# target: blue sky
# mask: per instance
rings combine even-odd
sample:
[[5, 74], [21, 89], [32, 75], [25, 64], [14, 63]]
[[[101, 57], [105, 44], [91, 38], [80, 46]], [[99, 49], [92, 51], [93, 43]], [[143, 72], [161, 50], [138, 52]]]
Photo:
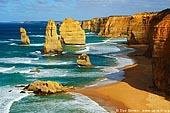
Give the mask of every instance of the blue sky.
[[74, 19], [80, 20], [89, 19], [96, 17], [104, 17], [112, 15], [131, 15], [140, 12], [145, 12], [160, 11], [167, 8], [170, 8], [170, 0], [0, 0], [0, 20], [1, 22], [12, 21], [48, 21], [49, 19], [58, 20], [60, 21], [65, 19], [66, 18], [71, 17]]

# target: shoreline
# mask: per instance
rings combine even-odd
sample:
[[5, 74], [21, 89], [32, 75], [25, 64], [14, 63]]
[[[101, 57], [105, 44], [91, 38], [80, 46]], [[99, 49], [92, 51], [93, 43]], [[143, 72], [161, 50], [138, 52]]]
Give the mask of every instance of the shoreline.
[[170, 107], [169, 109], [170, 101], [166, 100], [165, 97], [164, 93], [160, 92], [153, 88], [152, 79], [152, 70], [151, 59], [146, 58], [144, 55], [147, 48], [147, 45], [132, 45], [127, 47], [135, 48], [135, 52], [133, 52], [126, 55], [135, 61], [134, 65], [129, 65], [124, 67], [125, 75], [123, 76], [127, 77], [123, 80], [119, 82], [102, 86], [98, 86], [81, 89], [76, 90], [75, 92], [77, 92], [89, 97], [90, 98], [96, 102], [101, 106], [111, 113], [115, 111], [118, 113], [126, 112], [127, 113], [143, 113], [154, 112], [155, 109], [159, 113], [163, 113], [170, 112]]

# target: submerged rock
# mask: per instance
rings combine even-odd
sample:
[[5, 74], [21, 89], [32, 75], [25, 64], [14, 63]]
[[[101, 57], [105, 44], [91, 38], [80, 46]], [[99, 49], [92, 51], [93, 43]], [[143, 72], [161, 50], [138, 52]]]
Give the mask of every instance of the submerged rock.
[[83, 55], [79, 55], [77, 59], [77, 63], [79, 66], [88, 67], [90, 68], [95, 67], [91, 64], [89, 56], [86, 54], [81, 54]]
[[40, 73], [40, 69], [36, 68], [35, 70], [31, 70], [30, 72], [35, 72]]
[[64, 86], [61, 84], [57, 82], [47, 81], [34, 81], [34, 82], [29, 84], [29, 85], [24, 88], [24, 91], [33, 91], [34, 93], [38, 95], [53, 94], [57, 93], [66, 92], [71, 90], [75, 88], [71, 86], [71, 87]]
[[48, 22], [46, 29], [46, 36], [44, 46], [44, 53], [46, 54], [51, 53], [55, 53], [62, 54], [62, 47], [60, 39], [58, 37], [58, 33], [57, 35], [56, 28], [57, 30], [55, 22], [52, 20], [51, 20], [49, 21]]
[[21, 40], [22, 44], [27, 45], [31, 44], [30, 43], [30, 40], [26, 33], [26, 30], [25, 29], [21, 27], [20, 30], [21, 36]]
[[25, 91], [21, 91], [20, 93], [27, 93]]
[[85, 43], [86, 38], [85, 37], [85, 33], [83, 29], [81, 27], [79, 22], [74, 20], [70, 18], [66, 18], [68, 19], [65, 19], [61, 25], [60, 30], [60, 32], [61, 38], [64, 44], [71, 44], [84, 45]]

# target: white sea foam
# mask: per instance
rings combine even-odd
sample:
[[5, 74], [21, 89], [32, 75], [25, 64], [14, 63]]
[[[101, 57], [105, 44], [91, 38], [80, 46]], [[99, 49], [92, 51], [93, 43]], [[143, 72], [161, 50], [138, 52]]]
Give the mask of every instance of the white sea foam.
[[85, 45], [89, 46], [96, 45], [108, 43], [108, 42], [112, 40], [110, 38], [101, 42], [93, 43], [89, 43]]
[[82, 53], [90, 51], [90, 47], [86, 46], [88, 47], [85, 47], [85, 49], [75, 52], [76, 53]]
[[102, 79], [104, 80], [98, 81], [97, 83], [90, 85], [84, 87], [86, 88], [93, 87], [97, 87], [106, 85], [118, 82], [115, 80], [111, 80], [107, 78]]
[[8, 68], [6, 67], [0, 67], [0, 72], [6, 72], [11, 70], [15, 68], [15, 66], [13, 66]]
[[[106, 110], [97, 103], [86, 96], [83, 95], [78, 93], [68, 92], [70, 93], [65, 93], [69, 96], [65, 99], [63, 98], [57, 99], [53, 99], [49, 98], [49, 99], [37, 98], [34, 101], [26, 103], [27, 104], [20, 104], [16, 110], [15, 112], [20, 112], [24, 110], [25, 111], [28, 113], [33, 113], [31, 112], [40, 113], [73, 113], [109, 113]], [[115, 111], [111, 112], [114, 113], [114, 112]], [[66, 99], [69, 98], [71, 99]], [[70, 97], [71, 96], [73, 97]]]
[[[74, 96], [74, 100], [67, 102], [65, 102], [66, 106], [69, 106], [71, 104], [72, 106], [73, 104], [76, 109], [80, 109], [86, 112], [93, 113], [108, 113], [106, 110], [97, 103], [86, 96], [83, 95], [78, 93], [69, 92], [68, 94], [70, 94]], [[114, 113], [114, 111], [112, 112]]]
[[6, 43], [11, 42], [9, 41], [3, 40], [5, 41], [1, 40], [0, 43]]
[[87, 32], [84, 34], [95, 34], [97, 33], [91, 32]]
[[42, 55], [41, 52], [41, 51], [37, 51], [29, 53], [33, 55], [39, 55], [37, 56], [41, 55], [40, 56]]
[[52, 54], [48, 53], [50, 54], [41, 54], [41, 56], [57, 56], [59, 54], [55, 53], [57, 54]]
[[8, 113], [10, 112], [10, 108], [14, 102], [18, 101], [27, 96], [29, 95], [26, 93], [22, 94], [24, 93], [20, 93], [21, 90], [10, 86], [2, 86], [4, 87], [0, 87], [0, 92], [1, 90], [0, 97], [1, 97], [0, 100], [0, 113]]
[[43, 44], [30, 44], [30, 46], [43, 46], [45, 44], [41, 43]]
[[12, 44], [8, 44], [11, 45], [19, 45], [16, 43], [10, 43]]
[[124, 75], [124, 71], [122, 70], [124, 66], [130, 65], [134, 64], [134, 60], [131, 59], [127, 57], [126, 58], [124, 57], [116, 57], [117, 61], [117, 66], [111, 67], [106, 67], [102, 70], [105, 72], [105, 77], [106, 77], [112, 80], [120, 81], [124, 79], [125, 78]]
[[115, 68], [123, 68], [125, 66], [134, 64], [136, 62], [134, 60], [129, 58], [130, 57], [125, 56], [123, 57], [116, 57], [118, 64]]
[[69, 75], [67, 70], [61, 69], [40, 69], [40, 72], [39, 73], [35, 72], [31, 72], [31, 70], [36, 70], [34, 69], [29, 69], [25, 70], [26, 71], [22, 70], [24, 71], [20, 70], [19, 73], [23, 73], [23, 72], [27, 74], [29, 74], [24, 76], [37, 78], [50, 77], [56, 77], [54, 76], [59, 77], [63, 77]]
[[[105, 54], [113, 52], [119, 52], [120, 50], [118, 47], [114, 46], [111, 47], [106, 45], [103, 45], [99, 46], [92, 48], [92, 52], [89, 52], [89, 54]], [[107, 49], [106, 50], [106, 48], [107, 48]]]
[[16, 43], [12, 43], [8, 45], [22, 46], [43, 46], [45, 44], [41, 43], [43, 44], [36, 44], [24, 45], [18, 44]]
[[7, 39], [10, 41], [22, 41], [19, 39]]
[[97, 36], [97, 34], [92, 32], [88, 32], [84, 34], [87, 36]]
[[17, 72], [25, 74], [27, 74], [31, 73], [31, 70], [33, 69], [27, 69], [21, 70], [21, 69], [17, 71], [15, 72]]
[[42, 60], [39, 60], [39, 58], [28, 58], [24, 57], [26, 58], [15, 57], [13, 58], [0, 58], [0, 62], [10, 64], [26, 64], [41, 65], [47, 65], [45, 66], [50, 65], [62, 65], [75, 64], [71, 61], [64, 62], [62, 61], [50, 61], [46, 60], [48, 61], [44, 60], [46, 61]]
[[[32, 74], [31, 71], [31, 70], [35, 70], [37, 68], [35, 67], [24, 67], [18, 68], [20, 67], [16, 68], [14, 65], [13, 67], [10, 68], [12, 69], [8, 68], [11, 70], [1, 72], [4, 73], [15, 73], [28, 74]], [[1, 69], [1, 68], [0, 67], [0, 69]]]
[[[134, 60], [133, 60], [129, 58], [124, 56], [125, 57], [116, 57], [117, 62], [117, 66], [111, 67], [106, 67], [102, 70], [104, 71], [106, 75], [112, 74], [117, 75], [114, 73], [118, 73], [118, 75], [120, 75], [124, 74], [123, 70], [122, 70], [124, 66], [130, 65], [134, 64]], [[110, 55], [109, 57], [111, 57]]]
[[28, 35], [31, 37], [36, 37], [45, 38], [45, 35]]
[[86, 46], [84, 50], [77, 51], [76, 53], [80, 53], [95, 54], [105, 54], [113, 52], [118, 52], [121, 50], [116, 46], [112, 46], [107, 44], [116, 44], [111, 41], [114, 41], [110, 38], [101, 42], [93, 43], [86, 44]]
[[33, 61], [39, 60], [39, 58], [25, 58], [15, 57], [13, 58], [0, 58], [0, 62], [5, 63], [18, 64], [18, 63], [29, 64]]
[[37, 62], [31, 62], [31, 64], [38, 65], [64, 65], [73, 64], [73, 62], [71, 61], [66, 62], [58, 61], [44, 61], [40, 62], [41, 61]]
[[96, 77], [100, 77], [102, 76], [101, 72], [94, 72], [96, 71], [92, 72], [87, 72], [89, 73], [85, 72], [74, 72], [73, 73], [74, 69], [68, 69], [70, 70], [66, 69], [60, 69], [56, 68], [52, 69], [43, 69], [39, 68], [40, 70], [40, 72], [39, 73], [35, 72], [31, 72], [31, 70], [35, 70], [35, 68], [30, 68], [32, 69], [21, 69], [19, 70], [18, 68], [17, 72], [19, 73], [23, 73], [27, 75], [24, 76], [36, 78], [52, 77], [93, 77], [91, 78]]
[[[113, 83], [120, 81], [121, 81], [125, 78], [124, 75], [125, 73], [123, 69], [124, 66], [131, 65], [135, 63], [135, 61], [129, 58], [124, 56], [125, 57], [116, 57], [117, 61], [117, 66], [110, 67], [112, 66], [108, 66], [102, 67], [104, 66], [98, 66], [98, 68], [104, 68], [102, 69], [104, 74], [105, 79], [102, 80], [94, 84], [87, 86], [86, 87], [102, 86], [105, 85]], [[109, 57], [113, 58], [113, 56], [106, 56], [105, 54], [105, 57]]]
[[83, 50], [78, 51], [75, 53], [81, 53], [94, 54], [105, 54], [113, 52], [119, 52], [120, 50], [118, 47], [114, 46], [110, 47], [112, 46], [108, 46], [103, 44], [103, 45], [92, 46], [88, 46]]

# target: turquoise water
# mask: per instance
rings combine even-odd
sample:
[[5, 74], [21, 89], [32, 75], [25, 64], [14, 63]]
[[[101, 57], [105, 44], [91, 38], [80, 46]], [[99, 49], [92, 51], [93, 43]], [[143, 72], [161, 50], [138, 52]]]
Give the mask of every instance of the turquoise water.
[[[43, 45], [45, 38], [45, 30], [47, 22], [26, 22], [24, 23], [0, 23], [0, 88], [0, 113], [47, 113], [45, 112], [52, 113], [103, 113], [108, 112], [96, 103], [87, 97], [80, 94], [74, 93], [64, 93], [55, 95], [39, 97], [27, 94], [20, 94], [20, 89], [15, 88], [16, 85], [25, 85], [36, 80], [49, 80], [59, 82], [65, 85], [79, 87], [84, 87], [92, 85], [98, 80], [105, 79], [117, 80], [121, 80], [124, 76], [118, 74], [123, 72], [115, 68], [130, 64], [134, 61], [125, 57], [116, 56], [133, 51], [132, 49], [124, 47], [120, 44], [126, 42], [126, 40], [121, 38], [113, 39], [106, 38], [102, 37], [98, 37], [96, 34], [86, 31], [86, 37], [87, 41], [85, 46], [77, 46], [71, 45], [63, 46], [63, 51], [64, 51], [62, 56], [56, 55], [42, 55], [41, 52], [43, 49]], [[90, 56], [91, 62], [96, 68], [81, 68], [77, 66], [76, 62], [77, 56], [82, 53], [86, 53]], [[30, 38], [31, 44], [30, 46], [21, 46], [19, 28], [21, 27], [26, 28], [27, 34]], [[29, 72], [36, 68], [40, 69], [40, 73]]]

